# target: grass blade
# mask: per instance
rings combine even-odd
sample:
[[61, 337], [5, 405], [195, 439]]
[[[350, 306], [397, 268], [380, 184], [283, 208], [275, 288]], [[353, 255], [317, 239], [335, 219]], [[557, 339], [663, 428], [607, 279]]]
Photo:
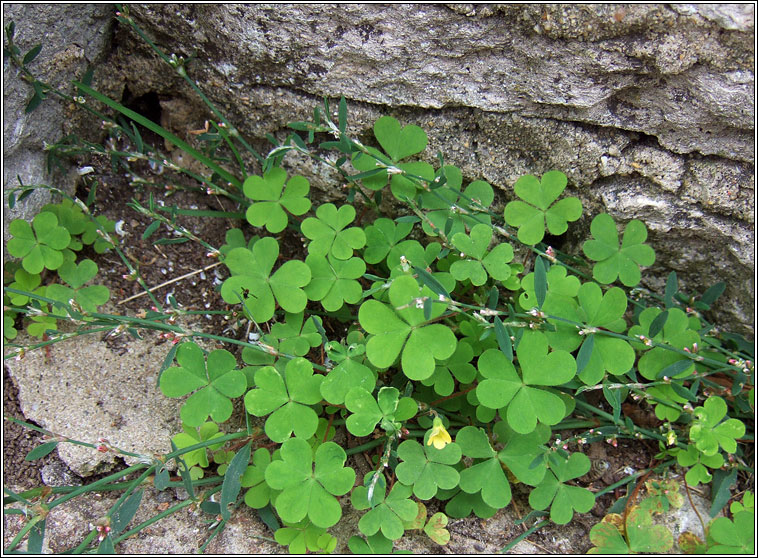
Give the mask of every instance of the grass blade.
[[232, 459], [224, 476], [224, 480], [222, 486], [220, 504], [221, 508], [220, 512], [223, 519], [228, 521], [230, 517], [229, 505], [235, 501], [241, 488], [241, 477], [244, 473], [250, 460], [250, 455], [251, 443], [247, 443], [243, 448], [238, 451]]
[[83, 92], [93, 97], [104, 104], [159, 135], [173, 144], [215, 172], [226, 181], [238, 188], [242, 186], [241, 181], [219, 166], [213, 161], [176, 136], [150, 120], [114, 101], [108, 97], [83, 84], [84, 83], [74, 81], [73, 83]]

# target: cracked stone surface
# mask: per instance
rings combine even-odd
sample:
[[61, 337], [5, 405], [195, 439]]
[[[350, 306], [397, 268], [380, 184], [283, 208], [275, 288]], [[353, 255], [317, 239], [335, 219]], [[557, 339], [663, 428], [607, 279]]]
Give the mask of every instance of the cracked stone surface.
[[[3, 29], [13, 20], [16, 25], [14, 40], [22, 51], [22, 55], [44, 38], [42, 51], [29, 66], [38, 79], [53, 86], [70, 91], [70, 81], [81, 77], [89, 64], [99, 64], [106, 50], [112, 21], [108, 5], [81, 5], [9, 4], [3, 6]], [[47, 171], [46, 154], [43, 150], [44, 144], [57, 142], [66, 133], [74, 132], [80, 134], [87, 131], [72, 114], [69, 105], [51, 97], [31, 113], [25, 113], [25, 108], [33, 92], [28, 83], [19, 78], [18, 70], [4, 57], [3, 68], [3, 191], [18, 185], [17, 175], [26, 184], [51, 183], [52, 177]], [[13, 210], [3, 207], [3, 232], [4, 244], [9, 238], [6, 227], [13, 218], [31, 219], [51, 199], [47, 191], [38, 190]], [[60, 181], [58, 185], [72, 187], [73, 175]]]

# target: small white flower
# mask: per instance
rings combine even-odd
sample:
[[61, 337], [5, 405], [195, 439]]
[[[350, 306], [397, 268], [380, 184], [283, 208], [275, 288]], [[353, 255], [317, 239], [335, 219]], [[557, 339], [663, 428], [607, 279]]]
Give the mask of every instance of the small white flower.
[[128, 234], [124, 229], [125, 222], [124, 220], [120, 220], [115, 223], [115, 233], [120, 236], [123, 237], [127, 235]]

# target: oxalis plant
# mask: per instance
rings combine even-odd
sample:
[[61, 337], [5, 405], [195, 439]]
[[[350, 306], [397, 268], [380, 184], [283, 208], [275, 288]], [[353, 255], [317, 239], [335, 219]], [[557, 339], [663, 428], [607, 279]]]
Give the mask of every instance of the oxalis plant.
[[[56, 506], [94, 491], [119, 490], [122, 496], [72, 552], [114, 552], [122, 541], [162, 518], [188, 506], [207, 517], [209, 532], [201, 550], [225, 527], [233, 512], [256, 514], [291, 553], [332, 552], [340, 541], [355, 553], [389, 553], [407, 532], [423, 532], [438, 546], [450, 541], [449, 518], [490, 517], [511, 504], [514, 484], [527, 486], [530, 511], [523, 519], [528, 529], [503, 550], [551, 522], [564, 525], [592, 509], [598, 496], [626, 487], [626, 493], [589, 535], [595, 553], [667, 552], [675, 542], [652, 518], [680, 504], [697, 485], [711, 485], [711, 518], [701, 518], [705, 536], [687, 533], [677, 542], [683, 552], [753, 553], [753, 494], [733, 495], [740, 472], [752, 472], [754, 389], [753, 347], [740, 335], [720, 331], [704, 317], [726, 287], [720, 282], [698, 295], [683, 293], [672, 271], [661, 296], [640, 286], [642, 274], [656, 259], [642, 221], [617, 222], [606, 212], [590, 217], [590, 235], [575, 255], [547, 246], [583, 217], [582, 201], [566, 193], [567, 177], [558, 170], [523, 177], [503, 192], [511, 201], [495, 211], [495, 188], [480, 179], [466, 184], [462, 172], [438, 153], [435, 165], [423, 157], [431, 148], [424, 130], [384, 115], [363, 142], [349, 134], [347, 102], [342, 97], [333, 113], [327, 98], [310, 121], [293, 122], [265, 156], [256, 151], [201, 92], [182, 57], [166, 54], [149, 39], [121, 7], [116, 19], [136, 32], [200, 95], [215, 119], [194, 146], [92, 88], [90, 71], [67, 94], [38, 80], [32, 70], [39, 46], [23, 54], [14, 41], [14, 24], [6, 27], [5, 55], [34, 90], [26, 110], [31, 111], [49, 95], [61, 96], [100, 118], [110, 137], [128, 141], [123, 151], [70, 137], [48, 148], [52, 162], [68, 155], [104, 154], [141, 189], [160, 187], [137, 175], [135, 160], [197, 180], [196, 190], [234, 202], [240, 225], [227, 231], [225, 245], [214, 247], [181, 225], [181, 217], [196, 210], [132, 201], [131, 208], [152, 220], [141, 237], [156, 243], [189, 241], [224, 267], [228, 275], [218, 287], [224, 308], [188, 309], [156, 299], [129, 258], [117, 226], [90, 211], [94, 199], [79, 200], [54, 189], [64, 201], [44, 208], [31, 223], [11, 222], [8, 254], [17, 262], [4, 287], [5, 359], [76, 336], [97, 332], [140, 337], [153, 330], [173, 341], [159, 369], [159, 388], [166, 397], [181, 398], [182, 431], [166, 441], [173, 451], [157, 456], [126, 452], [102, 440], [91, 444], [43, 430], [44, 440], [26, 459], [42, 458], [64, 442], [135, 458], [135, 465], [83, 487], [36, 488], [19, 494], [5, 489], [5, 514], [22, 514], [27, 521], [5, 550], [14, 551], [25, 539], [30, 552], [42, 549], [47, 514]], [[86, 285], [97, 276], [97, 264], [75, 255], [89, 240], [120, 255], [130, 278], [140, 282], [154, 305], [132, 316], [101, 312], [108, 291]], [[659, 447], [652, 464], [597, 492], [581, 481], [602, 465], [584, 455], [589, 443], [649, 440]], [[345, 199], [325, 204], [312, 197], [309, 180], [286, 170], [290, 151], [312, 158], [315, 167], [332, 169], [348, 187]], [[165, 490], [184, 487], [189, 498], [137, 525], [133, 520], [146, 489]], [[188, 329], [176, 323], [179, 315], [223, 313], [243, 334], [242, 338]], [[139, 129], [148, 129], [209, 168], [201, 174], [175, 163], [143, 137]], [[348, 505], [359, 511], [358, 531], [342, 542], [331, 533]], [[654, 428], [621, 409], [627, 404], [650, 410], [663, 425]], [[15, 342], [15, 329], [23, 327], [45, 339], [29, 346]], [[41, 185], [21, 185], [8, 196], [11, 207]], [[303, 239], [303, 253], [283, 253], [285, 238]], [[237, 401], [244, 409], [244, 428], [229, 422]], [[362, 470], [352, 456], [367, 456], [371, 470]], [[204, 218], [230, 218], [229, 212], [205, 211]], [[206, 351], [202, 339], [212, 339], [225, 347]]]

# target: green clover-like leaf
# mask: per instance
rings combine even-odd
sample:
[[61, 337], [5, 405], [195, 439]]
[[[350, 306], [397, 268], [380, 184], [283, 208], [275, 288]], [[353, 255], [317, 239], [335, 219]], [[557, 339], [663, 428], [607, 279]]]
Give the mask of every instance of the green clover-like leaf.
[[466, 426], [460, 430], [456, 436], [455, 441], [465, 456], [478, 459], [478, 462], [460, 472], [460, 489], [469, 494], [481, 492], [482, 501], [491, 508], [499, 509], [509, 505], [511, 498], [511, 491], [510, 484], [502, 468], [496, 452], [491, 446], [486, 434], [482, 429], [471, 426]]
[[294, 313], [285, 312], [285, 321], [272, 324], [271, 329], [271, 336], [275, 338], [279, 341], [278, 349], [282, 352], [290, 355], [303, 356], [313, 347], [321, 345], [322, 339], [314, 320], [320, 325], [322, 320], [317, 316], [310, 316], [304, 324], [304, 312]]
[[318, 527], [308, 520], [304, 520], [296, 523], [285, 522], [285, 526], [277, 529], [274, 535], [275, 541], [284, 546], [287, 546], [290, 554], [306, 554], [310, 552], [324, 554], [331, 554], [336, 547], [337, 542], [337, 538], [328, 533], [324, 527]]
[[111, 295], [108, 288], [102, 285], [83, 286], [97, 274], [98, 267], [92, 260], [86, 259], [77, 264], [72, 261], [65, 261], [58, 270], [59, 275], [71, 288], [56, 284], [49, 285], [46, 292], [47, 297], [67, 303], [73, 298], [85, 312], [96, 312], [98, 307], [106, 303]]
[[559, 396], [539, 386], [554, 386], [563, 384], [571, 380], [576, 374], [576, 362], [569, 352], [559, 350], [548, 353], [548, 345], [546, 337], [541, 332], [527, 331], [523, 335], [516, 352], [521, 369], [521, 378], [516, 372], [514, 367], [501, 351], [491, 349], [479, 356], [478, 367], [485, 380], [479, 383], [476, 390], [476, 396], [482, 405], [491, 409], [502, 409], [507, 407], [506, 416], [509, 425], [518, 433], [527, 434], [533, 431], [538, 422], [550, 425], [557, 424], [565, 417], [566, 409], [564, 402]]
[[318, 426], [318, 416], [310, 406], [321, 401], [320, 387], [324, 376], [313, 374], [313, 365], [304, 358], [299, 357], [289, 361], [283, 374], [271, 366], [260, 368], [255, 373], [256, 388], [249, 391], [245, 396], [245, 407], [250, 414], [261, 417], [270, 414], [264, 426], [265, 433], [272, 441], [283, 442], [294, 432], [297, 437], [305, 439], [310, 438], [315, 433]]
[[380, 531], [372, 536], [364, 538], [354, 535], [348, 541], [348, 548], [353, 554], [360, 555], [376, 554], [385, 555], [392, 553], [393, 544], [392, 540], [387, 539]]
[[[581, 285], [577, 277], [568, 275], [566, 268], [560, 265], [553, 265], [546, 271], [547, 289], [546, 295], [541, 309], [547, 314], [575, 322], [581, 321], [578, 311], [578, 305], [575, 298]], [[552, 348], [570, 351], [575, 350], [583, 340], [578, 336], [576, 327], [562, 320], [556, 319], [548, 319], [549, 323], [555, 327], [555, 331], [546, 332], [549, 344]], [[519, 305], [525, 311], [538, 307], [534, 285], [535, 273], [531, 272], [520, 281], [523, 292], [519, 297]]]
[[551, 429], [546, 424], [538, 424], [537, 428], [528, 434], [520, 434], [516, 432], [504, 421], [500, 421], [495, 424], [494, 429], [498, 442], [503, 444], [503, 449], [497, 454], [500, 460], [520, 482], [532, 486], [537, 486], [544, 478], [547, 468], [547, 459], [538, 460], [540, 456], [545, 456], [545, 446], [551, 435]]
[[755, 512], [744, 510], [734, 514], [733, 521], [723, 517], [716, 518], [709, 526], [708, 535], [716, 544], [708, 549], [708, 554], [744, 554], [753, 555], [755, 551]]
[[419, 177], [413, 179], [403, 174], [394, 174], [390, 181], [390, 189], [393, 195], [398, 199], [402, 200], [406, 198], [410, 199], [414, 199], [419, 191], [420, 187], [419, 183], [431, 183], [435, 177], [435, 173], [433, 167], [428, 163], [421, 161], [402, 163], [395, 165], [401, 170], [414, 177]]
[[514, 186], [514, 191], [520, 199], [511, 202], [505, 207], [504, 218], [508, 224], [518, 228], [517, 236], [522, 243], [532, 245], [539, 243], [544, 237], [546, 226], [548, 231], [554, 235], [563, 234], [568, 228], [567, 222], [578, 220], [582, 212], [582, 205], [580, 199], [573, 197], [565, 198], [554, 204], [553, 203], [563, 191], [567, 184], [566, 175], [559, 171], [550, 171], [544, 174], [541, 181], [537, 177], [530, 175], [523, 176], [517, 180]]
[[[242, 369], [246, 376], [248, 389], [255, 386], [254, 377], [256, 371], [261, 368], [269, 365], [283, 368], [286, 364], [277, 362], [277, 357], [269, 352], [251, 347], [244, 347], [242, 353], [242, 360], [249, 365]], [[269, 339], [267, 335], [262, 338], [266, 344], [270, 345], [274, 349], [278, 349], [277, 343], [277, 339]]]
[[303, 261], [291, 260], [284, 263], [271, 275], [271, 272], [279, 254], [279, 245], [273, 237], [265, 237], [256, 242], [251, 249], [240, 247], [230, 250], [223, 260], [233, 275], [224, 281], [221, 288], [221, 294], [224, 301], [230, 304], [238, 304], [241, 300], [244, 307], [258, 323], [268, 321], [274, 314], [276, 303], [287, 312], [298, 313], [304, 309], [307, 303], [307, 296], [303, 289], [311, 280], [311, 270]]
[[[662, 342], [678, 348], [691, 347], [696, 343], [700, 343], [700, 335], [691, 328], [692, 325], [684, 312], [677, 308], [668, 308], [666, 321], [661, 332], [657, 333], [653, 339], [657, 342]], [[652, 380], [656, 379], [663, 370], [680, 361], [688, 360], [686, 356], [660, 347], [656, 347], [647, 351], [640, 359], [638, 363], [638, 369], [641, 375], [647, 379]], [[629, 332], [630, 336], [643, 335], [647, 337], [652, 323], [661, 313], [660, 308], [647, 308], [639, 315], [640, 325], [631, 327]], [[683, 368], [679, 373], [671, 375], [672, 378], [683, 378], [688, 376], [694, 371], [694, 361], [690, 366]]]
[[339, 405], [344, 404], [347, 392], [354, 388], [362, 388], [371, 393], [375, 386], [376, 379], [375, 375], [369, 368], [357, 361], [349, 358], [346, 358], [330, 371], [326, 376], [321, 386], [321, 393], [324, 399], [329, 403]]
[[273, 167], [261, 177], [253, 175], [247, 177], [243, 185], [243, 190], [246, 196], [255, 202], [247, 209], [246, 214], [247, 221], [254, 226], [260, 227], [265, 226], [270, 233], [278, 233], [285, 229], [288, 223], [288, 218], [285, 209], [294, 215], [302, 215], [310, 209], [311, 201], [306, 197], [309, 191], [309, 181], [301, 176], [295, 176], [290, 179], [285, 189], [286, 171], [278, 167]]
[[[377, 367], [384, 368], [391, 366], [400, 354], [402, 368], [407, 377], [413, 380], [423, 380], [433, 375], [435, 367], [435, 359], [442, 360], [449, 358], [455, 351], [457, 341], [452, 331], [446, 325], [435, 323], [426, 325], [423, 307], [419, 308], [416, 301], [420, 297], [425, 296], [437, 298], [428, 287], [421, 288], [413, 277], [406, 275], [394, 280], [389, 290], [390, 306], [371, 300], [364, 302], [359, 309], [359, 320], [363, 328], [369, 333], [373, 334], [366, 346], [368, 359]], [[434, 303], [431, 310], [431, 320], [445, 312], [446, 304]]]
[[13, 237], [7, 243], [8, 252], [13, 256], [22, 259], [22, 266], [29, 274], [38, 274], [45, 268], [53, 270], [57, 269], [63, 264], [64, 258], [62, 251], [68, 246], [71, 238], [68, 230], [58, 224], [58, 218], [51, 212], [44, 211], [37, 214], [31, 225], [22, 219], [17, 219], [11, 222], [8, 230]]
[[251, 249], [257, 240], [259, 240], [259, 236], [255, 235], [249, 241], [245, 239], [245, 236], [241, 229], [237, 228], [233, 228], [226, 231], [225, 236], [225, 243], [219, 249], [220, 253], [225, 256], [233, 249], [239, 247]]
[[3, 316], [3, 335], [5, 339], [10, 340], [15, 339], [18, 333], [17, 329], [15, 327], [15, 314], [13, 313], [4, 311]]
[[183, 422], [190, 426], [200, 426], [209, 416], [216, 422], [225, 422], [231, 415], [234, 406], [230, 400], [243, 394], [246, 388], [246, 381], [244, 373], [236, 368], [237, 362], [232, 354], [222, 349], [212, 351], [205, 357], [201, 348], [194, 343], [188, 342], [179, 346], [176, 353], [176, 360], [180, 366], [172, 366], [165, 370], [160, 378], [160, 390], [168, 397], [176, 398], [192, 393], [181, 408], [180, 415]]
[[429, 430], [425, 437], [423, 446], [414, 440], [406, 440], [399, 445], [397, 451], [398, 457], [401, 461], [396, 468], [395, 472], [399, 481], [405, 484], [413, 486], [413, 492], [415, 496], [423, 500], [429, 500], [437, 494], [438, 488], [451, 489], [458, 485], [460, 479], [458, 471], [450, 466], [459, 462], [461, 457], [461, 447], [454, 443], [450, 443], [441, 449], [437, 449], [433, 446], [426, 443], [429, 437]]
[[591, 232], [594, 239], [588, 240], [583, 244], [583, 251], [588, 258], [597, 262], [593, 268], [593, 277], [599, 282], [604, 284], [613, 283], [618, 277], [624, 285], [631, 287], [635, 286], [641, 281], [640, 266], [651, 266], [655, 260], [655, 254], [652, 248], [644, 243], [647, 238], [647, 229], [641, 221], [635, 219], [628, 222], [624, 233], [623, 240], [620, 245], [615, 222], [611, 216], [606, 213], [601, 213], [594, 218], [591, 224]]
[[278, 495], [278, 491], [274, 491], [265, 481], [265, 471], [272, 462], [272, 458], [267, 448], [259, 448], [253, 453], [252, 460], [252, 464], [248, 466], [241, 479], [241, 486], [247, 488], [244, 498], [245, 503], [250, 507], [255, 509], [259, 509], [263, 508]]
[[375, 137], [381, 146], [394, 162], [396, 162], [415, 154], [419, 153], [425, 149], [428, 141], [427, 136], [423, 129], [415, 125], [407, 125], [402, 127], [398, 120], [389, 116], [383, 116], [375, 122], [373, 128]]
[[459, 281], [470, 279], [475, 286], [483, 285], [487, 280], [488, 275], [494, 279], [501, 281], [505, 280], [511, 275], [511, 269], [508, 264], [513, 258], [513, 250], [509, 243], [499, 244], [488, 253], [486, 252], [492, 237], [492, 228], [486, 225], [478, 224], [471, 229], [470, 236], [463, 233], [456, 233], [451, 240], [454, 246], [468, 258], [456, 261], [450, 267], [451, 274]]
[[86, 245], [92, 245], [96, 253], [101, 254], [113, 247], [113, 244], [101, 236], [101, 233], [111, 233], [115, 232], [116, 222], [109, 219], [103, 215], [99, 215], [93, 220], [88, 220], [85, 226], [85, 230], [82, 234], [81, 238], [81, 242]]
[[481, 492], [467, 493], [459, 489], [455, 493], [446, 504], [445, 508], [445, 512], [449, 517], [458, 518], [462, 518], [469, 517], [472, 512], [478, 517], [484, 519], [490, 518], [496, 514], [498, 509], [490, 506], [482, 500]]
[[427, 212], [428, 221], [422, 221], [422, 227], [425, 233], [430, 236], [437, 236], [439, 231], [443, 232], [450, 238], [458, 233], [462, 233], [480, 223], [491, 225], [491, 217], [485, 210], [491, 206], [494, 199], [494, 192], [492, 188], [487, 182], [479, 180], [472, 182], [461, 192], [462, 176], [460, 169], [447, 164], [444, 169], [447, 182], [444, 188], [439, 188], [432, 192], [421, 192], [421, 206], [425, 209], [432, 210]]
[[706, 456], [716, 455], [720, 447], [728, 453], [736, 453], [736, 439], [742, 437], [745, 433], [745, 426], [742, 421], [732, 418], [722, 422], [727, 412], [727, 405], [721, 397], [711, 396], [704, 403], [702, 407], [695, 408], [694, 413], [697, 418], [693, 423], [690, 429], [690, 439], [695, 443], [695, 447]]
[[302, 233], [309, 239], [308, 253], [317, 256], [325, 256], [330, 253], [335, 259], [346, 260], [353, 256], [353, 251], [362, 248], [366, 242], [365, 232], [358, 227], [345, 228], [355, 219], [355, 209], [350, 205], [343, 205], [338, 209], [330, 203], [320, 205], [316, 211], [316, 217], [310, 217], [304, 220], [301, 226]]
[[344, 450], [333, 442], [327, 442], [318, 446], [314, 453], [310, 445], [302, 438], [290, 438], [283, 442], [280, 452], [281, 461], [274, 461], [266, 468], [264, 476], [267, 484], [273, 489], [282, 491], [275, 499], [274, 506], [283, 521], [295, 523], [307, 517], [317, 527], [327, 528], [337, 523], [341, 516], [341, 506], [336, 497], [348, 493], [355, 482], [355, 473], [353, 469], [344, 466], [347, 457]]
[[[183, 432], [179, 433], [172, 437], [172, 440], [178, 449], [180, 449], [223, 436], [217, 424], [213, 422], [206, 422], [197, 427], [191, 427], [187, 424], [183, 424]], [[221, 448], [223, 444], [219, 443], [204, 448], [200, 448], [183, 454], [182, 457], [188, 467], [192, 467], [196, 465], [202, 468], [206, 468], [209, 466], [208, 451], [215, 451]]]
[[443, 512], [436, 512], [429, 520], [424, 528], [424, 532], [436, 543], [440, 545], [444, 545], [448, 543], [450, 539], [450, 534], [446, 527], [448, 523], [448, 518]]
[[66, 262], [58, 271], [59, 277], [74, 289], [78, 289], [97, 275], [98, 267], [92, 260], [86, 259], [77, 264], [70, 262]]
[[[352, 492], [351, 501], [356, 510], [370, 510], [359, 519], [359, 528], [362, 533], [370, 537], [376, 534], [380, 531], [387, 539], [394, 540], [401, 538], [404, 532], [404, 523], [412, 521], [418, 513], [418, 505], [410, 498], [412, 491], [412, 487], [397, 482], [387, 495], [386, 492], [386, 481], [383, 475], [378, 476], [370, 503], [368, 497], [368, 487], [364, 485], [356, 487]], [[368, 473], [365, 480], [367, 484], [371, 482], [374, 473]]]
[[724, 463], [724, 457], [719, 453], [708, 456], [698, 450], [694, 445], [690, 444], [686, 450], [682, 450], [677, 453], [677, 461], [680, 466], [690, 468], [685, 475], [685, 479], [688, 485], [692, 486], [696, 486], [701, 483], [706, 484], [711, 483], [712, 477], [707, 468], [718, 469], [722, 467]]
[[[588, 326], [596, 328], [601, 328], [614, 332], [621, 333], [627, 328], [623, 318], [627, 307], [627, 297], [623, 290], [617, 287], [610, 288], [604, 295], [598, 285], [592, 281], [582, 285], [578, 291], [579, 308], [578, 313], [579, 319]], [[594, 385], [602, 379], [606, 372], [616, 375], [623, 375], [633, 367], [636, 356], [634, 350], [628, 342], [624, 340], [599, 334], [591, 334], [593, 338], [592, 353], [578, 377], [586, 384]]]
[[589, 459], [586, 455], [579, 453], [572, 453], [567, 460], [562, 460], [557, 463], [551, 463], [551, 470], [547, 472], [542, 482], [530, 492], [529, 503], [535, 510], [543, 510], [550, 506], [550, 517], [553, 522], [561, 525], [566, 524], [572, 519], [574, 511], [581, 513], [586, 513], [592, 508], [595, 502], [595, 495], [585, 488], [564, 484], [569, 480], [580, 477], [589, 471], [591, 464]]
[[[405, 240], [392, 247], [387, 257], [386, 262], [391, 271], [392, 276], [396, 270], [403, 273], [408, 271], [410, 265], [425, 269], [431, 265], [437, 258], [442, 248], [440, 244], [436, 242], [431, 242], [424, 247], [417, 240]], [[408, 262], [403, 264], [403, 258]]]
[[[578, 278], [572, 275], [567, 275], [567, 270], [564, 266], [558, 265], [552, 265], [546, 273], [547, 287], [547, 291], [545, 300], [543, 304], [543, 309], [546, 313], [553, 314], [547, 309], [554, 305], [556, 306], [567, 301], [572, 301], [576, 296], [581, 284]], [[532, 272], [523, 277], [521, 281], [521, 287], [523, 290], [519, 297], [519, 304], [525, 311], [538, 306], [536, 299], [534, 284], [534, 280], [535, 274]]]
[[741, 511], [749, 511], [754, 513], [755, 509], [755, 495], [750, 491], [746, 491], [743, 496], [743, 501], [733, 501], [730, 506], [730, 511], [734, 514], [738, 513]]
[[83, 212], [81, 208], [69, 199], [63, 199], [60, 203], [52, 204], [48, 204], [42, 207], [40, 211], [43, 212], [48, 211], [54, 213], [58, 219], [59, 224], [67, 229], [72, 238], [83, 233], [86, 229], [86, 225], [89, 219]]
[[352, 154], [352, 164], [355, 168], [363, 173], [370, 172], [373, 173], [361, 179], [361, 183], [367, 188], [371, 190], [380, 190], [386, 186], [388, 177], [386, 167], [392, 163], [389, 157], [374, 147], [366, 146], [368, 154], [359, 151]]
[[[40, 287], [41, 282], [41, 278], [40, 274], [31, 274], [21, 267], [15, 271], [14, 276], [15, 281], [10, 284], [10, 288], [37, 294], [44, 296], [46, 287]], [[14, 293], [7, 293], [12, 305], [19, 307], [24, 306], [31, 300], [28, 296]]]
[[364, 259], [366, 263], [372, 264], [376, 264], [382, 261], [393, 247], [408, 236], [413, 227], [413, 223], [405, 222], [396, 223], [389, 219], [385, 218], [379, 218], [365, 229], [366, 241], [366, 245], [364, 253]]
[[670, 530], [662, 525], [653, 525], [652, 516], [650, 512], [639, 507], [632, 507], [627, 515], [626, 522], [626, 533], [631, 552], [636, 553], [664, 553], [671, 549], [673, 545], [673, 536]]
[[400, 393], [395, 387], [383, 387], [379, 390], [376, 400], [364, 387], [353, 387], [345, 394], [345, 405], [352, 414], [347, 418], [346, 425], [349, 431], [356, 436], [366, 436], [372, 433], [377, 423], [381, 423], [381, 427], [388, 432], [395, 432], [399, 430], [401, 422], [410, 418], [415, 415], [418, 409], [417, 403], [412, 398], [406, 397], [400, 398]]
[[361, 299], [363, 292], [361, 284], [357, 280], [365, 273], [366, 267], [362, 258], [354, 257], [344, 260], [336, 259], [330, 255], [326, 257], [309, 254], [304, 262], [309, 266], [312, 275], [311, 280], [305, 289], [306, 294], [310, 300], [320, 301], [325, 310], [331, 312], [339, 310], [345, 303], [352, 304], [356, 303]]
[[[662, 525], [653, 525], [651, 512], [634, 505], [626, 516], [626, 524], [622, 524], [623, 520], [618, 514], [610, 514], [600, 523], [594, 526], [590, 532], [590, 540], [595, 546], [588, 551], [589, 554], [629, 554], [649, 552], [654, 553], [666, 553], [673, 545], [673, 537], [671, 531]], [[623, 530], [626, 534], [626, 539], [619, 529], [619, 524], [623, 526]]]
[[[27, 326], [26, 332], [32, 336], [42, 338], [49, 330], [56, 331], [57, 329], [57, 320], [49, 316], [41, 315], [37, 316], [32, 316], [31, 321]], [[43, 309], [47, 309], [49, 311], [48, 305], [43, 305]]]
[[474, 356], [474, 352], [472, 347], [467, 341], [459, 341], [452, 356], [439, 362], [437, 365], [433, 374], [422, 382], [423, 385], [433, 385], [435, 392], [439, 395], [444, 397], [450, 395], [453, 391], [455, 387], [455, 379], [462, 384], [469, 384], [473, 382], [477, 374], [476, 368], [470, 363]]

